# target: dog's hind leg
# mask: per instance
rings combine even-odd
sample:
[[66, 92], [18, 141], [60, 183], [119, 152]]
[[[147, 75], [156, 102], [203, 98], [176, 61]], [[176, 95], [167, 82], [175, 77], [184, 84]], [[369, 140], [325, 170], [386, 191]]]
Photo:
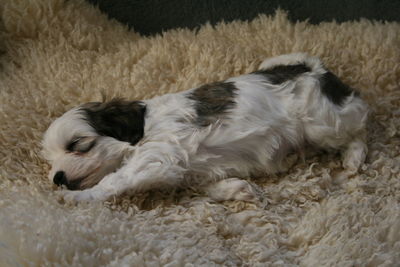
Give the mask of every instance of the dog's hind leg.
[[352, 172], [357, 172], [357, 171], [364, 162], [368, 151], [367, 146], [363, 140], [362, 138], [357, 138], [348, 143], [347, 148], [344, 150], [343, 155], [343, 167], [347, 170], [351, 171]]
[[205, 189], [209, 197], [216, 201], [237, 200], [245, 201], [250, 202], [258, 202], [259, 198], [256, 188], [250, 183], [245, 180], [243, 180], [236, 178], [229, 178], [217, 182], [210, 185]]

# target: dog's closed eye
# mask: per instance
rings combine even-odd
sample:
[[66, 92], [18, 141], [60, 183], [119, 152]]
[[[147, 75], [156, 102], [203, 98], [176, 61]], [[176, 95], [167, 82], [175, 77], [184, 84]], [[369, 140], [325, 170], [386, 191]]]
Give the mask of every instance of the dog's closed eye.
[[93, 148], [96, 143], [96, 137], [90, 137], [86, 136], [84, 137], [80, 137], [74, 138], [71, 142], [67, 144], [66, 149], [69, 153], [70, 152], [87, 153], [88, 152]]

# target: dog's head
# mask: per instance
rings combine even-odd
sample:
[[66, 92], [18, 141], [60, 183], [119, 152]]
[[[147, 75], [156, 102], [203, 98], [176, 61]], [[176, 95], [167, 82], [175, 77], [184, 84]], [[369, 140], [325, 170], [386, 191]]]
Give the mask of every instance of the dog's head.
[[106, 175], [117, 170], [121, 165], [124, 158], [131, 149], [144, 135], [144, 119], [146, 108], [143, 102], [135, 101], [111, 100], [113, 101], [103, 103], [97, 102], [93, 102], [82, 105], [67, 112], [53, 122], [45, 133], [43, 141], [43, 154], [50, 162], [52, 166], [49, 177], [56, 185], [64, 185], [71, 190], [81, 190], [92, 187], [100, 181]]

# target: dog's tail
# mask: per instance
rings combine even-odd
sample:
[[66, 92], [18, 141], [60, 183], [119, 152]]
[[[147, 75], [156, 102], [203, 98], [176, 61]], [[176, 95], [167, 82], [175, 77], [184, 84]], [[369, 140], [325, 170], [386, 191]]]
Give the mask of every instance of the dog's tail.
[[293, 53], [291, 54], [287, 54], [265, 59], [259, 66], [259, 70], [265, 70], [272, 69], [277, 66], [281, 66], [298, 65], [303, 64], [307, 67], [313, 72], [317, 74], [322, 74], [326, 72], [325, 68], [324, 68], [323, 64], [319, 58], [312, 56], [310, 56], [306, 53]]

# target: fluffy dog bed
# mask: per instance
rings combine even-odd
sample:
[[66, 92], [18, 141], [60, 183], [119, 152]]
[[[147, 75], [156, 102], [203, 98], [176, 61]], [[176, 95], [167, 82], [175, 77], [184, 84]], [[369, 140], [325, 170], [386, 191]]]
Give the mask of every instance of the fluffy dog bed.
[[[365, 21], [311, 25], [306, 22], [291, 23], [284, 12], [278, 11], [274, 17], [261, 16], [250, 22], [221, 23], [214, 27], [206, 24], [197, 31], [172, 30], [151, 38], [144, 38], [116, 22], [109, 20], [95, 8], [80, 0], [9, 0], [0, 2], [1, 20], [0, 101], [0, 266], [211, 266], [215, 265], [244, 266], [394, 266], [400, 263], [400, 24]], [[216, 203], [194, 189], [172, 191], [154, 191], [95, 204], [68, 205], [58, 201], [53, 186], [47, 178], [48, 165], [40, 155], [42, 134], [52, 120], [70, 108], [83, 102], [101, 100], [101, 91], [109, 97], [122, 96], [134, 100], [187, 89], [202, 84], [253, 71], [264, 57], [301, 51], [321, 57], [329, 68], [347, 83], [359, 90], [371, 107], [368, 144], [370, 149], [367, 160], [359, 174], [350, 176], [342, 172], [340, 154], [320, 153], [309, 156], [305, 162], [299, 162], [286, 173], [252, 180], [263, 190], [263, 201], [255, 204], [236, 202]]]

